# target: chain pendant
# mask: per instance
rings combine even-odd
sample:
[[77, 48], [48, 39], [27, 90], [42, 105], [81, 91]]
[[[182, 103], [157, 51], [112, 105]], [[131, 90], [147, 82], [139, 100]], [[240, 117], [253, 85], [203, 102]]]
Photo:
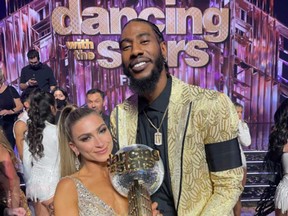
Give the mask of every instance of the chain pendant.
[[162, 145], [162, 134], [161, 131], [160, 133], [158, 129], [155, 134], [154, 132], [154, 144], [158, 146]]
[[149, 123], [156, 131], [154, 134], [154, 144], [157, 146], [161, 146], [162, 144], [162, 132], [161, 134], [160, 129], [162, 125], [166, 115], [168, 111], [168, 106], [167, 106], [165, 111], [162, 117], [159, 127], [157, 128], [148, 117], [145, 111], [143, 111], [145, 116], [147, 119]]

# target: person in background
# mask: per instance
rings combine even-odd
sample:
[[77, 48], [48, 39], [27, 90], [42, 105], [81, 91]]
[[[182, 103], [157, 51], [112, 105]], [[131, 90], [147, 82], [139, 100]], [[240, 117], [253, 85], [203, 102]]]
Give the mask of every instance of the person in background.
[[56, 101], [57, 112], [56, 115], [56, 123], [58, 122], [61, 111], [68, 103], [69, 105], [69, 99], [68, 94], [66, 90], [62, 88], [57, 86], [57, 88], [56, 86], [52, 92], [51, 92], [53, 95]]
[[3, 72], [0, 67], [0, 125], [3, 129], [6, 137], [14, 150], [15, 142], [15, 140], [13, 134], [13, 127], [14, 123], [17, 118], [19, 112], [22, 111], [23, 106], [20, 100], [20, 96], [15, 88], [11, 86], [7, 86], [5, 83], [5, 78]]
[[255, 216], [270, 215], [274, 211], [276, 216], [283, 216], [288, 215], [288, 140], [288, 99], [285, 99], [280, 105], [277, 109], [274, 115], [274, 124], [271, 129], [269, 137], [269, 142], [268, 151], [264, 159], [263, 167], [263, 171], [276, 174], [274, 176], [270, 175], [269, 176], [266, 181], [268, 180], [270, 186], [266, 188], [261, 196], [261, 200], [257, 204], [255, 211], [256, 212]]
[[15, 168], [18, 162], [16, 157], [2, 129], [0, 129], [0, 197], [0, 215], [20, 215], [18, 216], [25, 215], [30, 216], [31, 213], [28, 207], [26, 198], [24, 194], [20, 189], [20, 182]]
[[[69, 215], [70, 216], [78, 215], [87, 216], [96, 216], [100, 215], [105, 216], [128, 215], [128, 203], [127, 198], [123, 197], [115, 190], [110, 181], [107, 164], [108, 159], [113, 147], [113, 141], [109, 130], [102, 117], [95, 110], [88, 108], [76, 108], [72, 106], [68, 106], [63, 109], [60, 117], [59, 126], [59, 142], [63, 145], [68, 145], [71, 149], [69, 154], [61, 155], [64, 162], [61, 167], [68, 176], [61, 179], [57, 187], [54, 200], [55, 216]], [[153, 216], [160, 215], [157, 209], [157, 203], [152, 203]]]
[[53, 199], [56, 187], [60, 177], [60, 160], [57, 128], [55, 124], [56, 106], [55, 98], [52, 94], [39, 89], [32, 92], [30, 96], [30, 107], [28, 111], [29, 120], [28, 121], [28, 130], [26, 139], [24, 140], [23, 153], [23, 163], [24, 177], [26, 185], [26, 196], [32, 200], [33, 202], [36, 215], [44, 216], [53, 214]]
[[20, 158], [22, 162], [23, 157], [22, 152], [23, 154], [23, 144], [25, 136], [25, 134], [27, 131], [27, 120], [29, 119], [28, 115], [28, 111], [30, 106], [30, 100], [29, 96], [33, 89], [27, 89], [23, 91], [20, 97], [21, 103], [22, 103], [24, 107], [23, 112], [19, 114], [18, 119], [15, 121], [13, 129], [13, 132], [16, 143], [17, 150]]
[[211, 216], [230, 215], [243, 189], [241, 182], [243, 178], [243, 172], [237, 134], [237, 129], [239, 120], [234, 106], [228, 96], [222, 93], [186, 84], [169, 74], [167, 60], [167, 45], [162, 34], [156, 25], [146, 20], [138, 18], [131, 20], [123, 27], [119, 43], [122, 59], [123, 73], [128, 77], [130, 82], [129, 87], [135, 94], [114, 108], [110, 116], [111, 124], [111, 132], [116, 144], [120, 148], [136, 143], [147, 145], [154, 149], [159, 150], [165, 169], [164, 181], [158, 191], [151, 196], [152, 201], [157, 202], [161, 213], [166, 216], [207, 215]]
[[[251, 145], [251, 138], [248, 125], [247, 124], [243, 119], [243, 106], [240, 104], [236, 102], [235, 101], [234, 105], [236, 109], [239, 119], [238, 128], [238, 136], [239, 146], [241, 153], [242, 167], [243, 165], [244, 174], [242, 182], [242, 186], [244, 187], [246, 183], [247, 173], [247, 168], [246, 159], [243, 151], [242, 146], [247, 147]], [[234, 208], [234, 215], [236, 216], [240, 216], [241, 214], [241, 207], [242, 209], [241, 201], [240, 196]]]
[[0, 206], [0, 212], [2, 216], [25, 216], [27, 215], [25, 209], [21, 208], [8, 208], [4, 206], [1, 206], [1, 203]]
[[267, 155], [270, 156], [269, 159], [277, 164], [279, 168], [280, 169], [275, 172], [279, 173], [280, 181], [276, 183], [277, 187], [276, 188], [274, 199], [275, 207], [275, 216], [281, 216], [288, 215], [288, 99], [286, 99], [279, 107], [276, 111], [274, 115], [274, 125], [272, 128], [269, 138], [269, 146]]
[[105, 122], [109, 129], [110, 127], [110, 116], [105, 114], [104, 111], [104, 102], [105, 96], [104, 92], [98, 89], [91, 89], [87, 91], [86, 96], [86, 101], [87, 107], [92, 109], [99, 113], [101, 115]]
[[56, 80], [53, 73], [52, 69], [47, 65], [40, 62], [40, 60], [39, 51], [33, 49], [28, 51], [27, 55], [29, 63], [30, 64], [21, 69], [20, 82], [20, 88], [22, 91], [28, 88], [33, 88], [37, 87], [47, 92], [51, 91], [55, 88], [56, 84]]
[[288, 142], [286, 142], [283, 147], [283, 153], [281, 158], [282, 172], [282, 178], [278, 185], [277, 186], [275, 194], [275, 215], [278, 216], [287, 216], [288, 214]]

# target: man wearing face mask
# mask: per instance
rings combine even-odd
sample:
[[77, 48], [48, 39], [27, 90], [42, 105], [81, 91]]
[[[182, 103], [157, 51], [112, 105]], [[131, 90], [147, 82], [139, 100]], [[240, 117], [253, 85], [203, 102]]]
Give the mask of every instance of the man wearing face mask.
[[29, 63], [30, 64], [21, 69], [20, 84], [20, 88], [22, 91], [28, 88], [33, 88], [37, 87], [47, 92], [51, 91], [55, 88], [56, 84], [56, 80], [53, 73], [52, 69], [47, 65], [40, 62], [40, 59], [39, 52], [33, 49], [28, 51], [27, 55]]

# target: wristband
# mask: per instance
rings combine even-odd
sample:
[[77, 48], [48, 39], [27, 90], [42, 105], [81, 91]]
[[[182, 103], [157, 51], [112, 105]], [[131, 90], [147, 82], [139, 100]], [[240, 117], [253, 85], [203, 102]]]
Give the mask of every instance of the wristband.
[[25, 84], [28, 86], [30, 86], [29, 83], [29, 82], [28, 80]]
[[15, 110], [13, 109], [10, 110], [14, 113], [15, 113]]

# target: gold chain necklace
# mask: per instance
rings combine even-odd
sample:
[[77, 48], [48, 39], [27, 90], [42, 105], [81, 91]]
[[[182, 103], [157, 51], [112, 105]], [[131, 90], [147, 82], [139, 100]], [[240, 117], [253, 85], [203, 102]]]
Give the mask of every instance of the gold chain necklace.
[[154, 134], [154, 144], [158, 146], [162, 145], [162, 132], [161, 134], [160, 129], [164, 120], [168, 110], [168, 105], [165, 111], [161, 120], [160, 125], [158, 128], [154, 125], [147, 115], [145, 111], [143, 109], [144, 115], [145, 115], [147, 119], [150, 124], [156, 131]]

